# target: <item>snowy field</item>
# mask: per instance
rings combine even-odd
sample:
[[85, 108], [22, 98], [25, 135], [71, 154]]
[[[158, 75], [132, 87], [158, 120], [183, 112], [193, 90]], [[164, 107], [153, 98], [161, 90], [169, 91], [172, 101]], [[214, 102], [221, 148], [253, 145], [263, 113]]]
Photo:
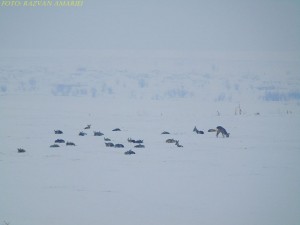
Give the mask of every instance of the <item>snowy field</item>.
[[[92, 225], [96, 224], [115, 225], [184, 225], [300, 225], [300, 95], [299, 64], [293, 61], [271, 62], [209, 60], [197, 62], [180, 58], [164, 61], [153, 61], [149, 68], [137, 59], [127, 62], [122, 60], [80, 63], [73, 61], [66, 66], [63, 60], [43, 61], [2, 58], [0, 68], [0, 225], [23, 225]], [[215, 134], [206, 131], [219, 125], [224, 126], [230, 134], [230, 138], [216, 138]], [[123, 144], [125, 148], [107, 148], [103, 137], [110, 138], [111, 142]], [[134, 148], [134, 144], [127, 142], [128, 138], [144, 140], [145, 148]], [[74, 142], [76, 146], [61, 144], [59, 148], [50, 148], [56, 139]], [[169, 137], [180, 141], [182, 148], [165, 142]], [[194, 126], [205, 132], [201, 135], [193, 132]], [[101, 131], [105, 135], [98, 137], [93, 135], [93, 131]], [[136, 155], [124, 155], [130, 149], [135, 151]], [[24, 148], [26, 153], [18, 153], [17, 148]], [[78, 136], [80, 131], [86, 132], [87, 136]], [[59, 128], [64, 134], [53, 134]], [[121, 128], [120, 132], [112, 132], [116, 128]], [[91, 129], [83, 129], [91, 123]], [[162, 135], [163, 130], [171, 133]], [[239, 116], [239, 106], [243, 110]]]

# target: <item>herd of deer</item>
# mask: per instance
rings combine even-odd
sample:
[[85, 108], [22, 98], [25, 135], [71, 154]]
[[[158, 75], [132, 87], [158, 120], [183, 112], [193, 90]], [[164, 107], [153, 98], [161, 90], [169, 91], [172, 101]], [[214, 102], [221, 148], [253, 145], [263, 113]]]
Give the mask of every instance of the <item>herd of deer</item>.
[[[66, 144], [66, 146], [76, 146], [74, 142], [66, 141], [62, 139], [56, 139], [54, 143], [55, 144], [50, 145], [50, 148], [56, 148], [61, 146], [58, 144]], [[229, 137], [229, 133], [221, 126], [219, 126], [215, 129], [209, 129], [208, 132], [216, 132], [216, 138], [221, 133], [223, 137]], [[115, 144], [111, 142], [111, 139], [107, 138], [104, 137], [104, 142], [106, 147], [123, 148], [124, 148], [124, 145], [119, 143]], [[143, 144], [143, 140], [135, 140], [131, 138], [126, 139], [129, 143], [138, 144], [133, 146], [135, 147], [133, 148], [145, 148], [145, 145]], [[179, 145], [179, 140], [172, 139], [168, 139], [167, 138], [166, 143], [175, 143], [176, 146], [181, 148], [184, 146], [180, 144]], [[196, 134], [204, 134], [204, 132], [200, 130], [198, 130], [196, 126], [195, 126], [193, 130]], [[102, 132], [98, 131], [94, 131], [94, 136], [101, 136], [105, 135]], [[125, 155], [135, 154], [135, 152], [131, 150], [124, 152]], [[58, 135], [63, 134], [63, 131], [59, 130], [54, 130], [54, 133]], [[80, 131], [78, 136], [86, 136], [87, 134], [86, 132]], [[26, 150], [22, 148], [18, 148], [18, 153], [22, 153], [26, 152]], [[121, 129], [117, 128], [111, 130], [115, 132], [121, 131]], [[91, 128], [90, 124], [83, 129], [87, 130]], [[169, 132], [165, 131], [160, 134], [170, 134]]]
[[[113, 143], [110, 138], [108, 138], [104, 137], [104, 143], [106, 147], [113, 148], [124, 148], [124, 145], [119, 143]], [[136, 140], [129, 138], [126, 140], [130, 143], [138, 144], [133, 146], [135, 147], [133, 148], [145, 148], [145, 145], [143, 145], [143, 140]], [[57, 144], [62, 143], [66, 143], [67, 146], [77, 146], [72, 142], [66, 142], [62, 139], [56, 139], [55, 142], [55, 144], [49, 146], [52, 148], [59, 147], [61, 147]], [[101, 132], [99, 131], [94, 131], [94, 136], [101, 136], [105, 135]], [[135, 154], [135, 152], [131, 150], [127, 151], [124, 154], [128, 155]], [[84, 136], [88, 135], [86, 132], [80, 131], [78, 135], [80, 136]], [[57, 134], [63, 134], [63, 131], [59, 130], [54, 130], [54, 133]], [[116, 128], [111, 131], [116, 132], [118, 132], [122, 130], [120, 128]], [[85, 130], [89, 130], [91, 127], [90, 123], [89, 125], [88, 125], [83, 129]]]

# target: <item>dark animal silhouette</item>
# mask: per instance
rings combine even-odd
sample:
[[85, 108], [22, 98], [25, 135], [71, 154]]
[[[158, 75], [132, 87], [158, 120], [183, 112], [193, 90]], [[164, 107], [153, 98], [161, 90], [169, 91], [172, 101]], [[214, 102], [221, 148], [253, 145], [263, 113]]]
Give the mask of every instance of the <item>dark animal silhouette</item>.
[[124, 145], [122, 144], [115, 144], [115, 146], [113, 147], [118, 148], [124, 148]]
[[193, 132], [196, 132], [198, 134], [204, 134], [204, 132], [200, 130], [199, 131], [196, 127], [196, 125], [193, 130]]
[[176, 140], [172, 139], [168, 139], [167, 138], [166, 143], [176, 143]]
[[111, 139], [107, 138], [104, 137], [104, 141], [111, 141]]
[[94, 131], [94, 136], [103, 136], [104, 134], [99, 131], [100, 132]]
[[117, 128], [116, 128], [111, 131], [121, 131], [121, 129]]
[[21, 148], [18, 148], [18, 153], [22, 153], [26, 152], [25, 149]]
[[171, 134], [169, 132], [165, 131], [160, 134]]
[[220, 133], [221, 133], [224, 139], [225, 136], [226, 137], [228, 138], [230, 134], [230, 133], [227, 132], [226, 129], [221, 126], [219, 126], [215, 129], [217, 129], [217, 133], [216, 136], [217, 138]]
[[49, 146], [52, 148], [55, 148], [60, 147], [58, 144], [54, 144]]
[[64, 133], [60, 130], [54, 130], [55, 134], [62, 134]]
[[135, 143], [135, 140], [134, 140], [130, 138], [129, 138], [126, 140], [130, 143]]
[[109, 143], [105, 143], [106, 147], [114, 147], [114, 144], [110, 142]]
[[90, 129], [91, 127], [90, 123], [89, 125], [88, 125], [83, 129]]
[[82, 132], [81, 133], [80, 131], [79, 136], [83, 136], [88, 135], [86, 133]]
[[179, 141], [176, 141], [175, 145], [178, 147], [183, 147], [183, 146], [179, 144]]
[[55, 143], [64, 143], [66, 142], [62, 139], [57, 139], [56, 138]]
[[143, 143], [143, 140], [136, 140], [129, 138], [127, 139], [129, 143]]
[[139, 144], [133, 147], [137, 148], [145, 148], [145, 145]]
[[130, 150], [127, 151], [123, 154], [127, 155], [136, 154], [134, 151]]
[[72, 142], [66, 142], [66, 146], [77, 146]]

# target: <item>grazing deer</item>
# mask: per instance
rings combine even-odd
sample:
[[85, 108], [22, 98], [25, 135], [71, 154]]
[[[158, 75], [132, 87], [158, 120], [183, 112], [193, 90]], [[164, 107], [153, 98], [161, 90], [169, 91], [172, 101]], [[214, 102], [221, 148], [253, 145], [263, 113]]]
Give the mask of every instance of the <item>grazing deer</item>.
[[221, 133], [224, 139], [224, 137], [227, 137], [228, 138], [230, 134], [230, 133], [227, 132], [226, 129], [221, 126], [217, 126], [219, 127], [216, 127], [216, 129], [209, 129], [208, 132], [216, 132], [216, 136], [217, 138], [220, 133]]
[[117, 128], [116, 128], [111, 131], [121, 131], [121, 129]]
[[111, 139], [107, 138], [104, 137], [104, 141], [111, 141]]
[[169, 132], [165, 131], [160, 134], [171, 134]]
[[198, 134], [204, 134], [204, 132], [200, 130], [199, 131], [196, 127], [196, 125], [193, 130], [193, 132], [196, 132]]
[[217, 138], [220, 133], [221, 133], [224, 139], [225, 136], [226, 137], [228, 138], [230, 134], [230, 133], [227, 132], [226, 129], [221, 126], [218, 126], [217, 128], [217, 132], [216, 136]]

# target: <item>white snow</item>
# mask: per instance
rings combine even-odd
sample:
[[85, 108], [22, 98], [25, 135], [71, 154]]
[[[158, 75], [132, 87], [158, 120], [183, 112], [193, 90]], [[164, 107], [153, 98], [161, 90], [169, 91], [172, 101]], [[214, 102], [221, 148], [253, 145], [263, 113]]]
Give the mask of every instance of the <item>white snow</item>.
[[[156, 61], [151, 58], [130, 60], [118, 59], [74, 61], [66, 65], [64, 59], [2, 58], [0, 68], [0, 224], [21, 225], [51, 225], [55, 224], [72, 225], [90, 224], [157, 225], [199, 225], [296, 225], [300, 223], [300, 140], [299, 135], [300, 119], [299, 102], [300, 98], [299, 63], [295, 61], [268, 62], [264, 61], [193, 60], [181, 58], [162, 59]], [[206, 131], [219, 125], [224, 126], [230, 134], [230, 138], [216, 138], [214, 134]], [[57, 138], [74, 142], [76, 147], [49, 148]], [[125, 149], [106, 148], [103, 137], [111, 138], [113, 143], [125, 144]], [[143, 139], [146, 148], [136, 149], [126, 138]], [[168, 138], [179, 140], [183, 148], [164, 142]], [[204, 131], [204, 136], [193, 132], [194, 126]], [[93, 131], [101, 131], [105, 135], [100, 137], [93, 136]], [[234, 115], [240, 103], [243, 115]], [[129, 149], [135, 151], [136, 155], [123, 155]], [[85, 131], [88, 135], [84, 137], [77, 136], [80, 131]], [[56, 129], [61, 129], [65, 134], [54, 135]], [[26, 153], [18, 153], [17, 148], [24, 148]], [[88, 123], [92, 125], [90, 130], [83, 130]], [[112, 132], [113, 128], [121, 128], [121, 132]], [[160, 135], [164, 131], [169, 131], [171, 135]]]

